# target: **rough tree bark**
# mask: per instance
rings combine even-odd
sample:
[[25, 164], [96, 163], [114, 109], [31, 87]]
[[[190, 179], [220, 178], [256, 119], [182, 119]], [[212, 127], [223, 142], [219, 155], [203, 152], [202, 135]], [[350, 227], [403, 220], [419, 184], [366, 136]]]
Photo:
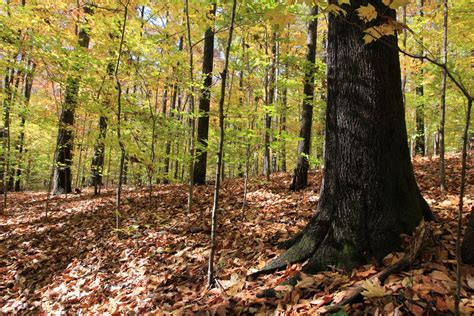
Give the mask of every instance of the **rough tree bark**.
[[[320, 201], [315, 214], [304, 230], [288, 242], [289, 250], [272, 261], [257, 274], [283, 268], [289, 263], [299, 262], [309, 259], [303, 268], [303, 272], [312, 273], [332, 265], [347, 269], [363, 264], [372, 259], [381, 260], [387, 254], [400, 246], [400, 233], [409, 233], [415, 228], [422, 218], [431, 219], [433, 215], [418, 188], [410, 161], [401, 88], [400, 67], [397, 50], [389, 46], [397, 47], [397, 40], [395, 36], [383, 38], [390, 46], [379, 41], [364, 45], [362, 31], [365, 27], [354, 10], [368, 1], [354, 0], [346, 8], [348, 13], [346, 17], [329, 15], [328, 48], [328, 100], [326, 116], [325, 170]], [[394, 18], [395, 12], [387, 9], [377, 0], [369, 0], [370, 4]]]
[[474, 207], [471, 211], [471, 212], [467, 227], [465, 232], [461, 250], [462, 261], [467, 264], [474, 264]]
[[299, 137], [303, 139], [299, 141], [298, 150], [298, 159], [290, 187], [292, 191], [300, 190], [307, 186], [308, 173], [309, 167], [309, 162], [308, 158], [310, 153], [311, 139], [311, 132], [313, 116], [314, 84], [314, 78], [316, 71], [315, 67], [317, 34], [317, 22], [318, 6], [311, 7], [310, 15], [311, 19], [308, 24], [307, 47], [304, 81], [304, 96], [302, 109], [301, 124]]
[[[210, 90], [212, 83], [213, 60], [214, 54], [214, 33], [213, 26], [209, 26], [205, 31], [203, 55], [202, 74], [204, 79], [199, 102], [199, 109], [200, 115], [198, 119], [197, 135], [198, 147], [197, 145], [196, 160], [194, 166], [194, 183], [198, 185], [205, 184], [206, 180], [207, 158], [207, 147], [209, 128], [209, 121], [210, 99], [211, 95]], [[216, 10], [216, 3], [214, 2], [209, 13], [209, 18], [213, 21]]]
[[[72, 189], [71, 181], [72, 182], [71, 170], [73, 151], [73, 127], [75, 119], [75, 112], [79, 90], [79, 76], [76, 74], [67, 78], [65, 96], [61, 111], [59, 122], [59, 127], [57, 141], [57, 149], [55, 161], [55, 165], [53, 183], [53, 194], [71, 193]], [[80, 28], [78, 36], [78, 43], [81, 48], [88, 49], [90, 38], [86, 28]], [[86, 5], [83, 8], [85, 13], [89, 15], [93, 13], [92, 7]]]

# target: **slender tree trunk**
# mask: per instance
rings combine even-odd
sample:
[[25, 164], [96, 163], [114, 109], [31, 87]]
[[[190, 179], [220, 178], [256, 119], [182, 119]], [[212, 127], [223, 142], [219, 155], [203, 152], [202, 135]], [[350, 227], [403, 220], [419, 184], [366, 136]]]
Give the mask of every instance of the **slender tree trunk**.
[[[11, 157], [11, 134], [9, 129], [8, 131], [8, 145], [7, 150], [8, 148], [7, 156], [10, 157], [8, 161], [9, 161], [8, 183], [8, 191], [14, 191], [15, 185], [15, 179], [16, 171], [18, 167], [18, 161], [16, 156]], [[17, 98], [20, 94], [20, 89], [19, 91], [20, 83], [24, 80], [24, 75], [22, 70], [17, 70], [16, 73], [14, 83], [14, 89], [12, 92], [10, 104], [14, 106], [17, 101]], [[20, 64], [22, 61], [24, 55], [20, 55]], [[11, 123], [11, 118], [8, 124], [10, 127]], [[14, 147], [18, 150], [18, 145]]]
[[[163, 184], [168, 184], [169, 182], [170, 163], [171, 145], [171, 139], [167, 138], [166, 140], [165, 147], [165, 160], [163, 166]], [[172, 92], [171, 97], [170, 112], [169, 116], [171, 122], [172, 119], [174, 114], [173, 112], [174, 108], [173, 102], [174, 103], [176, 99], [176, 90], [175, 92], [176, 87], [173, 86], [171, 92]], [[166, 110], [163, 114], [163, 119], [166, 123]], [[169, 125], [167, 123], [166, 128], [169, 128]]]
[[456, 282], [455, 309], [455, 315], [459, 315], [459, 309], [461, 286], [461, 262], [463, 261], [469, 264], [474, 264], [474, 211], [471, 210], [470, 218], [465, 233], [464, 239], [461, 244], [461, 235], [463, 216], [463, 207], [466, 182], [467, 160], [468, 156], [469, 136], [472, 108], [472, 96], [468, 96], [468, 105], [465, 126], [463, 136], [462, 161], [461, 172], [461, 182], [459, 195], [458, 214], [458, 219], [456, 237]]
[[[245, 172], [244, 189], [242, 207], [242, 212], [244, 212], [247, 204], [247, 200], [248, 186], [250, 174], [250, 163], [251, 155], [252, 137], [248, 136], [246, 138], [246, 145], [245, 168]], [[258, 106], [258, 102], [255, 100], [255, 106], [253, 110], [248, 112], [248, 130], [254, 130], [255, 118], [256, 118], [255, 113], [257, 113]], [[251, 106], [253, 94], [253, 88], [251, 84], [248, 84], [247, 91], [247, 104]], [[245, 61], [247, 72], [250, 73], [250, 67], [248, 55], [246, 52], [243, 57]], [[256, 162], [258, 163], [259, 160], [257, 156]]]
[[[168, 185], [169, 181], [170, 161], [171, 147], [172, 143], [172, 139], [168, 138], [166, 141], [165, 150], [165, 160], [163, 170], [163, 183]], [[173, 87], [173, 91], [170, 108], [170, 112], [169, 117], [171, 122], [174, 118], [174, 112], [176, 107], [177, 93], [178, 93], [177, 89], [178, 89], [176, 84], [174, 84]]]
[[[104, 142], [106, 137], [108, 125], [108, 121], [105, 113], [101, 113], [98, 124], [99, 130], [99, 134], [97, 138], [96, 142], [94, 146], [94, 151], [91, 164], [91, 176], [90, 183], [94, 188], [94, 195], [98, 194], [103, 183], [102, 179], [103, 175], [105, 158], [105, 144]], [[105, 99], [103, 103], [103, 107], [102, 111], [106, 112], [106, 109], [110, 108], [111, 102], [110, 92], [106, 91], [105, 95]], [[107, 70], [108, 80], [112, 81], [114, 73], [114, 65], [112, 62], [107, 65]]]
[[194, 76], [193, 53], [193, 48], [191, 36], [191, 29], [189, 13], [189, 0], [185, 0], [185, 13], [186, 17], [188, 49], [189, 55], [189, 78], [191, 83], [190, 92], [188, 96], [189, 100], [189, 104], [188, 109], [189, 118], [188, 123], [190, 128], [189, 149], [190, 154], [189, 171], [189, 182], [188, 195], [187, 212], [190, 213], [192, 209], [193, 199], [194, 175], [194, 168], [195, 150], [194, 146], [195, 136], [195, 124], [194, 113], [195, 109], [194, 104]]
[[[19, 160], [17, 169], [15, 175], [15, 191], [20, 192], [22, 189], [21, 182], [23, 167], [23, 157], [25, 138], [25, 134], [26, 116], [22, 111], [21, 115], [20, 130], [19, 145], [18, 143]], [[33, 83], [33, 79], [36, 67], [35, 63], [30, 61], [29, 63], [31, 66], [26, 75], [24, 91], [25, 104], [25, 108], [27, 108], [30, 102]]]
[[10, 170], [10, 124], [11, 120], [10, 116], [11, 106], [13, 95], [13, 91], [12, 87], [14, 79], [15, 70], [13, 69], [7, 69], [7, 75], [5, 79], [5, 98], [3, 104], [3, 112], [4, 124], [2, 133], [3, 139], [3, 152], [2, 156], [3, 164], [3, 209], [6, 211], [7, 205], [8, 192], [10, 188], [9, 182]]
[[[171, 139], [167, 139], [165, 150], [165, 161], [163, 171], [164, 169], [164, 175], [163, 184], [169, 184], [170, 158], [172, 141]], [[180, 94], [178, 85], [175, 80], [172, 89], [172, 95], [170, 109], [170, 114], [169, 116], [171, 122], [174, 118], [174, 111], [175, 113], [178, 97], [179, 93]], [[181, 35], [178, 42], [178, 51], [183, 51], [183, 44], [184, 40]], [[176, 172], [174, 177], [176, 179]]]
[[83, 123], [82, 135], [81, 136], [80, 144], [78, 145], [79, 149], [79, 155], [77, 167], [77, 171], [76, 180], [75, 184], [76, 188], [80, 188], [81, 167], [82, 165], [82, 157], [84, 142], [86, 131], [86, 129], [87, 115], [85, 115]]
[[[241, 109], [244, 109], [244, 69], [243, 65], [239, 72], [239, 105]], [[243, 177], [246, 173], [246, 171], [242, 170], [242, 161], [240, 155], [240, 149], [239, 151], [239, 158], [237, 167], [237, 171], [238, 177]], [[246, 52], [245, 34], [242, 34], [242, 46], [241, 44], [242, 55], [241, 57], [243, 61], [245, 60]], [[245, 169], [247, 169], [248, 157], [249, 152], [245, 151]], [[239, 136], [239, 144], [243, 144], [245, 140], [243, 136]], [[238, 125], [237, 128], [240, 134], [242, 130], [240, 125]]]
[[281, 124], [280, 140], [282, 144], [281, 145], [281, 171], [283, 172], [287, 172], [287, 161], [286, 144], [287, 122], [287, 118], [288, 102], [287, 97], [288, 93], [288, 89], [286, 86], [283, 88], [282, 95], [282, 104], [283, 108], [282, 112], [281, 121], [280, 126]]
[[[272, 76], [271, 81], [273, 81], [273, 85], [271, 87], [270, 94], [272, 98], [272, 103], [273, 105], [278, 98], [279, 91], [277, 86], [279, 71], [279, 49], [280, 45], [276, 39], [277, 36], [275, 32], [273, 35], [274, 39], [272, 50], [273, 59]], [[273, 173], [277, 172], [277, 154], [275, 150], [271, 150], [271, 172]], [[274, 115], [272, 118], [273, 122], [272, 125], [271, 142], [275, 142], [275, 135], [274, 130], [278, 130], [278, 116]]]
[[[446, 192], [447, 188], [446, 184], [445, 169], [445, 136], [446, 96], [446, 88], [447, 78], [446, 69], [442, 68], [441, 91], [440, 115], [439, 138], [439, 164], [440, 172], [440, 188], [442, 192]], [[447, 63], [448, 27], [448, 0], [443, 0], [443, 38], [442, 47], [443, 63], [446, 64]]]
[[[409, 155], [402, 97], [400, 67], [397, 48], [396, 36], [385, 37], [383, 44], [380, 40], [370, 44], [364, 44], [362, 30], [367, 27], [360, 19], [355, 10], [368, 2], [361, 0], [352, 0], [350, 5], [344, 5], [348, 16], [329, 14], [328, 37], [328, 100], [326, 122], [325, 172], [317, 211], [304, 230], [288, 243], [289, 249], [282, 255], [267, 265], [262, 272], [286, 267], [287, 264], [309, 260], [303, 268], [303, 272], [310, 273], [324, 269], [331, 265], [349, 269], [374, 259], [380, 261], [389, 253], [401, 245], [400, 234], [412, 232], [423, 217], [431, 220], [432, 214], [416, 183]], [[380, 12], [395, 19], [395, 12], [376, 0], [367, 1]]]
[[[88, 158], [89, 150], [89, 146], [86, 145], [84, 153], [84, 158], [81, 166], [79, 182], [78, 181], [77, 188], [81, 189], [80, 188], [84, 187], [84, 186], [86, 182], [86, 175], [85, 177], [86, 171], [86, 166], [89, 156]], [[92, 122], [89, 122], [89, 125], [87, 130], [89, 131], [91, 130]]]
[[7, 190], [7, 161], [6, 157], [7, 149], [7, 130], [9, 119], [7, 121], [7, 117], [9, 118], [10, 109], [11, 93], [11, 81], [12, 79], [11, 70], [7, 67], [4, 82], [4, 90], [5, 96], [3, 100], [2, 106], [3, 114], [3, 127], [1, 131], [2, 145], [2, 154], [0, 155], [1, 163], [2, 163], [1, 176], [2, 183], [1, 184], [1, 191], [4, 195], [3, 208], [6, 209], [6, 200], [5, 193]]
[[225, 129], [224, 122], [224, 107], [226, 83], [232, 39], [234, 27], [234, 23], [237, 0], [233, 0], [229, 33], [225, 52], [224, 67], [221, 76], [221, 93], [219, 101], [219, 141], [216, 166], [216, 176], [214, 194], [211, 224], [211, 245], [208, 268], [208, 286], [210, 287], [214, 286], [215, 281], [214, 268], [214, 260], [216, 245], [216, 243], [217, 211], [218, 213], [219, 201], [220, 184], [221, 174], [220, 176], [223, 153], [224, 143], [224, 133]]
[[[407, 71], [405, 67], [402, 71], [401, 85], [402, 89], [402, 95], [403, 99], [404, 107], [406, 107], [406, 93], [407, 75]], [[402, 22], [405, 26], [407, 22], [407, 14], [406, 5], [402, 7]], [[407, 39], [407, 31], [404, 27], [403, 29], [402, 38], [403, 48], [406, 49]]]
[[[67, 78], [65, 97], [62, 107], [59, 122], [60, 120], [57, 142], [57, 150], [53, 183], [53, 194], [66, 194], [72, 192], [72, 179], [71, 170], [73, 154], [73, 127], [75, 119], [75, 111], [78, 103], [79, 85], [80, 76], [76, 74]], [[78, 42], [80, 47], [84, 49], [88, 49], [90, 39], [87, 28], [81, 28], [78, 35]], [[85, 13], [89, 15], [93, 13], [92, 8], [87, 5], [83, 7]]]
[[[197, 139], [198, 143], [196, 155], [196, 161], [194, 167], [194, 183], [198, 185], [205, 184], [206, 180], [207, 158], [207, 147], [209, 128], [209, 116], [212, 79], [214, 48], [214, 33], [213, 26], [209, 26], [205, 31], [203, 55], [202, 75], [204, 79], [199, 102], [199, 113], [197, 133]], [[215, 1], [214, 2], [209, 13], [209, 18], [213, 21], [217, 6]]]
[[122, 179], [122, 183], [123, 185], [127, 185], [128, 184], [129, 172], [129, 168], [131, 164], [130, 158], [128, 153], [126, 152], [125, 151], [124, 160], [122, 171], [122, 175], [120, 178]]
[[107, 130], [107, 120], [106, 116], [101, 115], [99, 118], [99, 134], [96, 143], [94, 147], [94, 151], [91, 166], [91, 184], [94, 188], [94, 195], [97, 195], [101, 186], [103, 185], [102, 180], [103, 176], [105, 149], [105, 141]]
[[[423, 74], [424, 72], [422, 68], [420, 71], [420, 77], [418, 80], [420, 81], [417, 85], [415, 89], [416, 97], [416, 129], [415, 150], [415, 154], [418, 155], [425, 156], [425, 136], [424, 97]], [[419, 0], [418, 5], [418, 15], [422, 18], [424, 15], [423, 8], [424, 4], [424, 0]], [[424, 51], [423, 46], [423, 38], [420, 38], [420, 50], [419, 55], [423, 55]], [[423, 61], [421, 61], [421, 67], [423, 67]]]
[[122, 186], [124, 183], [123, 175], [124, 177], [124, 168], [126, 157], [125, 143], [124, 145], [121, 132], [122, 108], [122, 86], [121, 82], [119, 78], [119, 71], [124, 42], [125, 40], [125, 35], [128, 17], [128, 7], [130, 3], [130, 0], [128, 0], [124, 6], [123, 25], [121, 31], [121, 38], [119, 46], [118, 55], [114, 75], [116, 81], [117, 89], [117, 138], [119, 143], [121, 155], [120, 158], [119, 171], [117, 191], [116, 198], [116, 227], [117, 229], [121, 227], [122, 214], [121, 209], [121, 200]]
[[[107, 167], [106, 179], [105, 188], [108, 188], [110, 176], [111, 169], [112, 151], [112, 146], [109, 146], [108, 162]], [[100, 186], [99, 188], [99, 194], [100, 192]]]
[[317, 22], [318, 6], [312, 7], [310, 12], [311, 20], [308, 24], [307, 49], [304, 82], [304, 98], [302, 108], [301, 124], [299, 137], [303, 139], [299, 141], [298, 150], [298, 158], [291, 185], [290, 186], [290, 190], [296, 191], [305, 188], [308, 183], [309, 159], [311, 143], [311, 134], [313, 115], [314, 91], [314, 78], [316, 71], [315, 67], [316, 55], [317, 29]]
[[[273, 106], [274, 99], [275, 93], [275, 82], [276, 60], [276, 33], [273, 33], [272, 37], [271, 66], [270, 73], [265, 77], [266, 82], [265, 87], [266, 94], [265, 96], [266, 106], [269, 107]], [[264, 173], [268, 181], [270, 179], [271, 169], [271, 160], [270, 143], [272, 132], [272, 117], [270, 109], [266, 109], [264, 119], [265, 126], [264, 141], [264, 161], [263, 165]]]

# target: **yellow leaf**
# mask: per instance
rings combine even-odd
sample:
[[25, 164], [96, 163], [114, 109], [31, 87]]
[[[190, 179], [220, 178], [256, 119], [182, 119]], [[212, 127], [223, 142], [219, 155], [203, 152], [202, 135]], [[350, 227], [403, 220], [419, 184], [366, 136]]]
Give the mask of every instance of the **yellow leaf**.
[[380, 38], [381, 36], [381, 35], [376, 28], [372, 27], [369, 28], [363, 31], [367, 34], [363, 37], [364, 42], [367, 44], [368, 44]]
[[411, 1], [409, 0], [382, 0], [383, 4], [390, 7], [392, 9], [398, 9], [398, 8], [403, 6], [409, 3]]
[[341, 5], [346, 4], [350, 5], [350, 1], [352, 0], [338, 0], [338, 4]]
[[392, 24], [382, 24], [382, 25], [371, 27], [363, 31], [367, 34], [363, 37], [364, 42], [367, 44], [377, 40], [383, 36], [387, 36], [394, 35], [395, 33], [396, 26]]
[[341, 12], [345, 17], [347, 14], [347, 12], [343, 9], [339, 7], [340, 6], [334, 4], [330, 4], [325, 10], [326, 12], [336, 14], [334, 15], [339, 15]]
[[371, 298], [374, 297], [382, 297], [388, 294], [389, 294], [385, 289], [385, 287], [380, 284], [380, 279], [376, 278], [372, 281], [369, 279], [362, 282], [362, 286], [364, 287], [364, 291], [361, 294], [365, 297]]
[[369, 22], [376, 18], [377, 18], [377, 12], [374, 6], [370, 4], [366, 5], [368, 6], [362, 6], [359, 8], [357, 10], [359, 17], [365, 21]]

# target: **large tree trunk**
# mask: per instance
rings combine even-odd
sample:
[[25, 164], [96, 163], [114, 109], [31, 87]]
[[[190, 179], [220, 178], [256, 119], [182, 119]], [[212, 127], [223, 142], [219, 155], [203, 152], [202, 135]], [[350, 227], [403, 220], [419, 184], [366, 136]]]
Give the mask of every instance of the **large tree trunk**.
[[300, 190], [307, 186], [308, 173], [309, 167], [309, 158], [311, 142], [311, 132], [313, 116], [314, 86], [315, 65], [316, 53], [317, 29], [317, 22], [318, 6], [311, 7], [310, 15], [312, 19], [308, 25], [307, 47], [304, 83], [304, 97], [302, 109], [301, 124], [299, 137], [302, 138], [299, 143], [298, 148], [298, 158], [291, 185], [290, 186], [290, 190]]
[[53, 194], [60, 194], [72, 192], [72, 177], [71, 173], [73, 144], [73, 128], [75, 117], [75, 108], [77, 104], [77, 98], [79, 86], [78, 79], [76, 78], [68, 78], [66, 85], [66, 90], [65, 99], [60, 116], [60, 122], [57, 140], [57, 151], [55, 159], [55, 162]]
[[[57, 194], [70, 193], [72, 190], [72, 180], [71, 171], [73, 151], [73, 127], [75, 119], [75, 109], [76, 109], [79, 90], [79, 78], [76, 74], [67, 78], [66, 86], [65, 99], [62, 106], [59, 122], [59, 128], [57, 140], [57, 151], [55, 155], [55, 165], [53, 183], [53, 194]], [[90, 38], [86, 28], [81, 28], [78, 35], [78, 43], [80, 47], [87, 49], [89, 45]], [[86, 14], [92, 14], [92, 8], [89, 6], [84, 6], [84, 10]]]
[[[207, 158], [207, 147], [209, 128], [210, 93], [212, 82], [213, 61], [214, 53], [214, 31], [212, 26], [209, 26], [205, 32], [203, 57], [202, 74], [204, 78], [203, 85], [199, 102], [199, 113], [197, 135], [198, 143], [193, 175], [195, 184], [200, 185], [205, 184], [206, 180]], [[210, 19], [214, 17], [216, 10], [216, 3], [214, 2], [209, 13]]]
[[465, 232], [461, 250], [462, 261], [467, 264], [474, 264], [474, 207], [471, 211], [470, 218]]
[[[325, 172], [317, 211], [304, 230], [293, 239], [288, 250], [281, 256], [271, 262], [262, 271], [268, 271], [284, 267], [288, 264], [309, 259], [303, 270], [311, 273], [331, 265], [347, 269], [365, 263], [373, 258], [380, 261], [383, 257], [400, 246], [400, 233], [411, 233], [423, 217], [431, 219], [431, 211], [422, 196], [416, 183], [409, 155], [401, 89], [400, 66], [396, 48], [397, 40], [394, 36], [365, 45], [362, 39], [365, 26], [354, 11], [365, 1], [352, 0], [346, 17], [329, 14], [328, 53], [328, 101], [326, 119]], [[396, 13], [382, 5], [380, 1], [370, 0], [371, 5], [394, 17]]]

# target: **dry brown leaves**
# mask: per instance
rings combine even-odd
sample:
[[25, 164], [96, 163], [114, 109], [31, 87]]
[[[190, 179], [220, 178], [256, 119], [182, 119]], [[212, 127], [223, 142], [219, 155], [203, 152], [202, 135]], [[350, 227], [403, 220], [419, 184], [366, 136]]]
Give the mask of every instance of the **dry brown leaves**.
[[[434, 227], [439, 244], [425, 251], [419, 263], [409, 271], [390, 276], [384, 284], [365, 284], [364, 280], [381, 270], [384, 266], [366, 265], [347, 274], [334, 270], [311, 276], [307, 275], [294, 287], [279, 285], [282, 281], [297, 272], [301, 266], [295, 265], [283, 271], [246, 282], [245, 276], [279, 253], [276, 245], [301, 229], [312, 215], [319, 198], [320, 172], [311, 175], [311, 188], [299, 193], [288, 192], [290, 174], [275, 174], [269, 184], [262, 179], [252, 179], [248, 196], [248, 209], [242, 210], [243, 180], [224, 181], [219, 222], [217, 271], [220, 287], [208, 291], [205, 286], [209, 243], [209, 222], [212, 199], [212, 185], [195, 188], [195, 207], [191, 215], [185, 212], [187, 187], [183, 185], [159, 185], [154, 188], [151, 209], [146, 189], [128, 189], [124, 195], [124, 230], [114, 231], [114, 194], [110, 189], [95, 199], [89, 190], [80, 196], [56, 197], [51, 200], [48, 219], [44, 215], [45, 194], [29, 192], [11, 195], [12, 200], [7, 216], [0, 217], [0, 313], [32, 312], [143, 313], [147, 312], [189, 314], [202, 312], [221, 314], [261, 313], [313, 314], [323, 312], [326, 306], [341, 301], [349, 288], [364, 283], [365, 290], [363, 300], [345, 308], [346, 313], [358, 311], [386, 314], [411, 313], [418, 315], [428, 312], [449, 313], [454, 309], [455, 263], [455, 238], [460, 166], [459, 156], [449, 156], [447, 163], [449, 193], [442, 196], [437, 186], [438, 161], [424, 158], [414, 161], [418, 182], [425, 197], [440, 220]], [[463, 266], [461, 310], [465, 313], [474, 313], [474, 267]], [[470, 170], [465, 205], [465, 220], [472, 206], [474, 173]], [[275, 298], [257, 298], [256, 294], [267, 288], [275, 288]], [[399, 260], [400, 254], [394, 253], [384, 259], [385, 266]]]

